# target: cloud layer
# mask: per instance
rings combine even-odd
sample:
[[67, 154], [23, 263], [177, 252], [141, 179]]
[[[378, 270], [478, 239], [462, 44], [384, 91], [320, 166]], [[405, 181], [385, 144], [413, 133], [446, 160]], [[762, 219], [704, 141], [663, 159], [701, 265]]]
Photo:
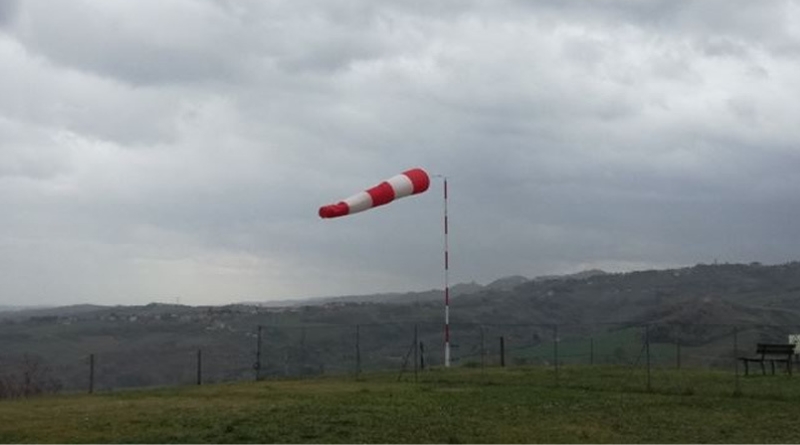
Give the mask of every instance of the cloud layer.
[[781, 262], [797, 259], [800, 168], [800, 83], [800, 3], [793, 1], [587, 1], [569, 2], [477, 1], [411, 2], [291, 1], [257, 2], [172, 0], [157, 2], [28, 0], [0, 2], [0, 188], [0, 252], [0, 301], [9, 304], [185, 302], [196, 304], [441, 287], [441, 182], [435, 182], [430, 192], [375, 211], [333, 221], [318, 220], [315, 210], [415, 165], [449, 177], [453, 281], [487, 281], [509, 273], [531, 276], [597, 267], [618, 270], [723, 261]]

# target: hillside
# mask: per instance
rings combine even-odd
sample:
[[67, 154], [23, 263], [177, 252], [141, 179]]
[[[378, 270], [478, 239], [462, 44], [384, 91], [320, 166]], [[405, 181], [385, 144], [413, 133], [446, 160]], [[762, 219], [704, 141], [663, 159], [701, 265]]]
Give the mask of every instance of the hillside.
[[[421, 342], [428, 346], [426, 359], [430, 365], [441, 365], [443, 301], [442, 291], [333, 298], [300, 306], [270, 307], [249, 304], [198, 307], [159, 304], [108, 307], [84, 306], [8, 312], [0, 316], [0, 366], [12, 370], [26, 354], [40, 359], [66, 388], [85, 388], [89, 354], [96, 354], [98, 388], [181, 384], [194, 381], [197, 350], [202, 350], [204, 377], [208, 382], [254, 378], [259, 325], [263, 326], [260, 377], [353, 372], [357, 365], [364, 369], [399, 369], [407, 355], [416, 325]], [[800, 262], [777, 265], [743, 264], [699, 265], [687, 268], [612, 274], [596, 271], [578, 276], [528, 280], [523, 277], [507, 277], [484, 286], [473, 283], [452, 298], [450, 309], [454, 363], [463, 364], [482, 360], [481, 350], [496, 355], [496, 337], [505, 336], [519, 362], [542, 363], [548, 362], [555, 324], [564, 345], [575, 344], [580, 352], [573, 360], [586, 360], [588, 338], [609, 344], [597, 361], [616, 361], [637, 354], [643, 333], [637, 326], [652, 324], [652, 341], [681, 342], [706, 364], [722, 363], [730, 356], [731, 325], [742, 325], [741, 345], [762, 339], [785, 342], [788, 333], [800, 332], [800, 290]]]

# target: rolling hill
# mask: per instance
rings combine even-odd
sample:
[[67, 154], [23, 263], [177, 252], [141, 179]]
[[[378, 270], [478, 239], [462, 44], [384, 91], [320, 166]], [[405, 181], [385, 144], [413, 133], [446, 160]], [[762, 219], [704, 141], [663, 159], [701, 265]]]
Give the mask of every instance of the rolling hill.
[[[79, 306], [5, 312], [0, 315], [0, 366], [10, 370], [26, 355], [39, 358], [68, 389], [85, 387], [89, 354], [96, 355], [98, 388], [184, 384], [194, 379], [197, 350], [202, 350], [204, 379], [211, 381], [247, 379], [255, 377], [254, 363], [260, 359], [259, 377], [353, 372], [357, 365], [364, 369], [398, 369], [407, 357], [416, 326], [420, 342], [428, 346], [426, 359], [430, 365], [441, 364], [443, 294], [439, 290], [417, 293], [397, 293], [311, 300], [278, 307], [255, 304], [199, 307], [157, 304], [142, 306]], [[659, 343], [681, 342], [706, 364], [720, 363], [731, 354], [731, 325], [741, 325], [741, 343], [746, 351], [756, 340], [786, 341], [786, 334], [800, 332], [800, 262], [779, 265], [743, 264], [700, 265], [677, 269], [614, 273], [591, 271], [572, 276], [529, 279], [517, 276], [502, 278], [487, 285], [466, 284], [453, 294], [450, 314], [456, 364], [467, 364], [497, 353], [496, 336], [505, 336], [517, 360], [532, 363], [548, 361], [539, 352], [549, 350], [553, 335], [585, 352], [590, 338], [610, 344], [608, 356], [596, 360], [616, 360], [640, 350], [643, 324], [652, 325], [649, 338]], [[262, 326], [261, 356], [257, 355], [258, 326]], [[588, 360], [587, 351], [572, 360]]]

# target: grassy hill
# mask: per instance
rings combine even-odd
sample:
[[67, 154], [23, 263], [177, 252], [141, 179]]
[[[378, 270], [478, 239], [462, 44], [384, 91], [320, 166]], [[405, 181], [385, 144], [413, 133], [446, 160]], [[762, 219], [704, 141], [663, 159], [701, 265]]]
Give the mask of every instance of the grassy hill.
[[115, 393], [47, 397], [16, 401], [0, 401], [0, 443], [574, 443], [798, 443], [800, 436], [795, 424], [800, 411], [800, 379], [782, 376], [741, 378], [741, 394], [734, 396], [734, 375], [722, 372], [662, 372], [655, 377], [651, 391], [645, 391], [643, 372], [624, 367], [582, 367], [564, 367], [557, 383], [553, 371], [540, 367], [434, 370], [419, 375], [417, 384], [409, 373], [399, 382], [395, 374], [372, 374], [357, 380], [350, 378], [324, 378], [243, 383]]
[[[362, 370], [399, 370], [408, 354], [416, 325], [429, 365], [441, 365], [443, 307], [441, 292], [393, 294], [381, 303], [377, 295], [355, 301], [344, 298], [329, 302], [280, 308], [245, 305], [195, 307], [159, 304], [108, 307], [80, 306], [0, 314], [0, 380], [10, 372], [20, 375], [19, 365], [26, 355], [38, 358], [67, 391], [87, 388], [89, 355], [95, 354], [97, 389], [188, 384], [195, 380], [197, 350], [202, 350], [203, 380], [209, 382], [254, 379], [258, 325], [263, 326], [260, 377], [279, 377], [354, 373], [359, 364]], [[752, 353], [757, 341], [785, 342], [788, 334], [800, 332], [800, 262], [780, 265], [740, 264], [702, 265], [679, 269], [612, 274], [593, 271], [573, 276], [530, 280], [523, 277], [506, 277], [486, 286], [468, 285], [450, 301], [454, 361], [457, 366], [499, 361], [498, 337], [503, 336], [508, 350], [508, 364], [553, 364], [554, 341], [558, 339], [561, 363], [616, 364], [640, 360], [646, 324], [654, 358], [664, 363], [681, 361], [684, 366], [727, 366], [733, 351], [732, 325], [740, 325], [739, 354]], [[682, 358], [676, 359], [676, 343], [680, 343]]]

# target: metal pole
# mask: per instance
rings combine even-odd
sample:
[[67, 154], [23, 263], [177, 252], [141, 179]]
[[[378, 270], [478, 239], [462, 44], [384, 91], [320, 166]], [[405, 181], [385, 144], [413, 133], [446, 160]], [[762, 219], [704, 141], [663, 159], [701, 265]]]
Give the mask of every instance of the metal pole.
[[301, 376], [305, 374], [306, 370], [306, 328], [304, 325], [301, 329], [300, 360], [300, 370]]
[[734, 340], [733, 356], [735, 371], [735, 395], [740, 395], [741, 391], [739, 375], [739, 368], [737, 356], [738, 346], [738, 329], [735, 325], [733, 331], [733, 342]]
[[649, 325], [645, 325], [645, 330], [646, 364], [647, 366], [647, 392], [651, 391], [651, 367], [650, 352], [649, 329]]
[[425, 369], [425, 355], [424, 350], [425, 352], [424, 343], [420, 342], [419, 346], [420, 350], [420, 368], [423, 372]]
[[360, 376], [361, 368], [360, 342], [360, 325], [356, 325], [356, 375], [357, 379]]
[[505, 346], [504, 337], [500, 335], [499, 341], [500, 339], [500, 363], [501, 367], [505, 367]]
[[198, 348], [197, 355], [197, 384], [198, 386], [202, 384], [202, 351]]
[[451, 359], [450, 354], [450, 337], [449, 314], [449, 304], [450, 300], [449, 289], [449, 232], [448, 209], [448, 189], [447, 178], [443, 176], [444, 204], [444, 269], [445, 303], [445, 367], [449, 367]]
[[481, 366], [482, 370], [485, 370], [485, 357], [486, 353], [485, 348], [485, 341], [484, 328], [482, 324], [480, 327], [481, 353]]
[[414, 343], [413, 347], [414, 351], [414, 378], [416, 383], [418, 379], [418, 370], [419, 366], [418, 357], [418, 348], [419, 344], [418, 339], [418, 326], [416, 323], [414, 326]]
[[256, 381], [260, 381], [261, 360], [262, 338], [262, 326], [258, 324], [257, 333], [257, 349], [256, 354], [255, 373], [255, 377]]
[[558, 345], [559, 341], [558, 336], [558, 325], [554, 325], [553, 328], [554, 355], [555, 377], [557, 387], [559, 384], [559, 352]]
[[90, 368], [89, 385], [89, 394], [92, 394], [94, 392], [94, 388], [95, 366], [95, 356], [94, 354], [90, 354], [89, 359]]

